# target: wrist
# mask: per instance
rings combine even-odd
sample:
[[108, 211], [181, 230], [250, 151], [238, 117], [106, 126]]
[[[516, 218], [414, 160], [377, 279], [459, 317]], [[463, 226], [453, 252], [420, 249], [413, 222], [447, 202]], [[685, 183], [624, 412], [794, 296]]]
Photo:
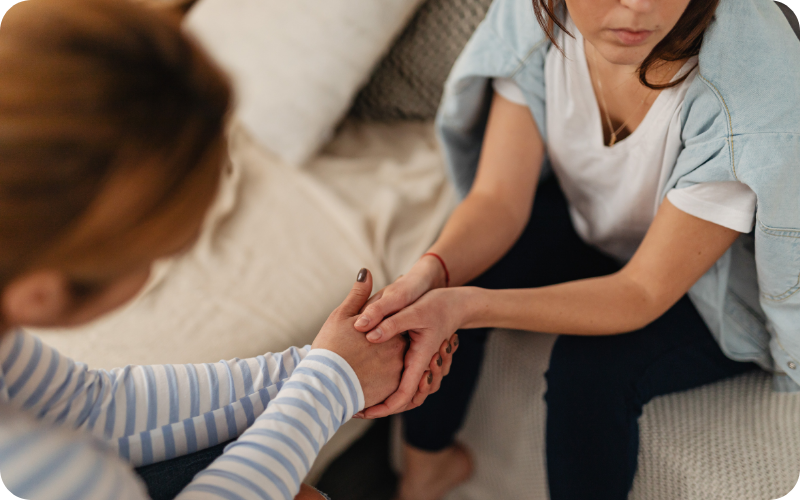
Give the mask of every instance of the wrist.
[[445, 280], [441, 265], [436, 259], [429, 256], [424, 256], [419, 259], [403, 279], [409, 278], [413, 278], [420, 288], [420, 296], [431, 290], [439, 288], [444, 288]]
[[421, 268], [426, 280], [426, 284], [429, 290], [448, 287], [449, 276], [444, 263], [432, 254], [429, 253], [422, 256], [417, 263]]
[[465, 329], [482, 328], [491, 326], [490, 313], [491, 311], [489, 297], [491, 290], [477, 287], [460, 287], [453, 290], [458, 290], [459, 296], [456, 302], [458, 304], [460, 329]]

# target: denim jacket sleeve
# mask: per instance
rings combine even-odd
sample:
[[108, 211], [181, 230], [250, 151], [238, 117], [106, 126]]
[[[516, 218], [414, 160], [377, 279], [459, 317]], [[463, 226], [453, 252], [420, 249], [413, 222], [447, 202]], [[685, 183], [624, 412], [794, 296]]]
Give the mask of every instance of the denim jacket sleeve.
[[436, 127], [443, 151], [448, 172], [461, 198], [467, 195], [476, 173], [493, 91], [490, 84], [491, 79], [497, 77], [512, 78], [524, 93], [533, 116], [543, 138], [546, 137], [545, 110], [544, 60], [551, 43], [536, 21], [531, 2], [527, 0], [495, 0], [481, 23], [457, 60], [445, 85], [444, 96], [437, 114]]
[[771, 0], [722, 0], [716, 12], [716, 19], [707, 32], [699, 57], [700, 73], [684, 103], [683, 128], [684, 149], [679, 157], [667, 188], [712, 181], [736, 180], [747, 184], [757, 195], [757, 223], [752, 235], [746, 235], [694, 286], [692, 297], [726, 353], [734, 359], [753, 360], [776, 372], [776, 387], [800, 391], [800, 226], [800, 83], [800, 44], [780, 10]]

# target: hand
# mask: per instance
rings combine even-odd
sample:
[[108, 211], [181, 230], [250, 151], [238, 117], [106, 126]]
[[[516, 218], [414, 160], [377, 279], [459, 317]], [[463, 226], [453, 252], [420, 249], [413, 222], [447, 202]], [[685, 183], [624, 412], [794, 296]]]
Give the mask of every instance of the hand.
[[363, 333], [359, 332], [353, 327], [358, 313], [367, 301], [372, 289], [372, 277], [368, 270], [364, 269], [357, 276], [364, 281], [357, 281], [341, 305], [331, 313], [312, 344], [312, 349], [319, 348], [330, 350], [345, 359], [355, 372], [361, 384], [365, 399], [365, 407], [369, 407], [383, 401], [397, 389], [403, 369], [404, 355], [408, 346], [408, 339], [401, 335], [396, 336], [384, 344], [373, 344], [367, 341]]
[[423, 256], [406, 275], [400, 277], [392, 284], [386, 287], [370, 298], [359, 317], [355, 325], [356, 329], [362, 332], [368, 332], [375, 328], [385, 318], [405, 308], [413, 303], [427, 292], [433, 289], [445, 286], [445, 276], [443, 268], [438, 260], [430, 256]]
[[[404, 407], [398, 411], [407, 411], [422, 405], [427, 396], [436, 392], [439, 390], [443, 377], [448, 375], [452, 364], [453, 355], [458, 348], [459, 342], [457, 334], [454, 334], [450, 339], [442, 343], [438, 353], [433, 356], [429, 365], [429, 369], [424, 372], [418, 386], [416, 394], [412, 398], [411, 403]], [[385, 416], [383, 413], [372, 411], [367, 415], [366, 410], [357, 413], [354, 417], [370, 419]]]
[[431, 290], [413, 304], [394, 315], [383, 320], [367, 337], [372, 342], [388, 342], [407, 331], [412, 341], [405, 358], [405, 370], [398, 390], [383, 403], [365, 411], [366, 418], [379, 418], [410, 409], [419, 405], [427, 394], [419, 394], [423, 386], [420, 378], [430, 369], [433, 374], [433, 366], [429, 364], [432, 356], [436, 356], [452, 336], [456, 348], [458, 341], [454, 333], [461, 325], [464, 317], [464, 294], [469, 291], [468, 287]]

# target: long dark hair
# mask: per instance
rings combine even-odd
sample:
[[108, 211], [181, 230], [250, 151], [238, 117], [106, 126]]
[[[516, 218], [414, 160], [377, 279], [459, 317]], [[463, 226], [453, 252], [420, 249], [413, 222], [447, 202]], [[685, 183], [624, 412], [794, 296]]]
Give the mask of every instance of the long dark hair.
[[[641, 64], [638, 69], [639, 79], [641, 83], [649, 88], [657, 90], [668, 88], [680, 84], [687, 77], [688, 73], [675, 81], [664, 84], [652, 84], [647, 79], [647, 72], [657, 66], [660, 61], [676, 61], [688, 58], [699, 54], [705, 31], [713, 20], [719, 0], [692, 0], [677, 23], [664, 39], [659, 42]], [[572, 36], [563, 23], [563, 17], [557, 14], [566, 12], [566, 7], [563, 0], [533, 0], [533, 6], [536, 17], [540, 25], [552, 43], [560, 49], [555, 37], [554, 28], [556, 26], [567, 34]]]

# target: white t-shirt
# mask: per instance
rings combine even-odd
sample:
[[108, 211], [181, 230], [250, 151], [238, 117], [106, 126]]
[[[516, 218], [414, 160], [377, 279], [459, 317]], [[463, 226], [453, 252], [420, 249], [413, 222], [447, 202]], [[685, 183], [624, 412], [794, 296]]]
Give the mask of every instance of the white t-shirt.
[[[660, 201], [660, 196], [682, 148], [680, 115], [686, 93], [697, 74], [697, 58], [691, 58], [676, 75], [675, 80], [690, 70], [689, 76], [679, 85], [662, 91], [639, 126], [629, 136], [608, 148], [604, 143], [601, 114], [592, 85], [585, 54], [583, 37], [570, 21], [568, 28], [575, 38], [560, 34], [559, 43], [565, 51], [565, 58], [554, 45], [549, 51], [545, 63], [547, 150], [554, 171], [569, 203], [572, 221], [579, 236], [586, 242], [624, 262], [632, 257], [653, 220]], [[747, 185], [734, 181], [704, 183], [670, 191], [667, 196], [671, 203], [688, 214], [744, 233], [750, 232], [754, 224], [756, 195]], [[496, 92], [508, 100], [526, 106], [525, 97], [512, 79], [495, 79], [493, 85]]]

